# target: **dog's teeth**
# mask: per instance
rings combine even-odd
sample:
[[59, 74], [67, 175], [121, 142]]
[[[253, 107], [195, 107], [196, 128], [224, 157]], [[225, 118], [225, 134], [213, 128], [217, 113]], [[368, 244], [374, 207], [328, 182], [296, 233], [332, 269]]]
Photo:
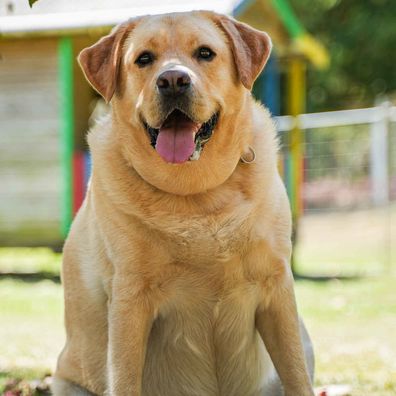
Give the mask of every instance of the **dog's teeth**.
[[200, 157], [200, 151], [202, 150], [199, 150], [195, 149], [195, 150], [191, 156], [190, 156], [189, 160], [191, 161], [195, 161], [199, 159]]
[[201, 152], [202, 150], [202, 146], [201, 141], [199, 135], [198, 138], [196, 141], [196, 145], [195, 149], [193, 153], [190, 157], [189, 160], [192, 161], [198, 160], [200, 157]]

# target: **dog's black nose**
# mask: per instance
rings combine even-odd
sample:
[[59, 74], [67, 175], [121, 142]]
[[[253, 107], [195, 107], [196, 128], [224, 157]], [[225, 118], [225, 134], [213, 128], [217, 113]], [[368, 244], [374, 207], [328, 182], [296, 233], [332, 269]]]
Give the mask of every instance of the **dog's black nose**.
[[169, 70], [160, 74], [157, 80], [156, 84], [160, 93], [166, 96], [176, 96], [185, 93], [191, 85], [191, 78], [186, 72], [178, 70]]

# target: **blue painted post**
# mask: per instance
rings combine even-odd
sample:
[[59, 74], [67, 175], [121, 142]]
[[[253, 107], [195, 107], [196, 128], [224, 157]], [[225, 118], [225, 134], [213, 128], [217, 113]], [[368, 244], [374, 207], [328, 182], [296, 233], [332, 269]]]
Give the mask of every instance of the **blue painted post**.
[[280, 115], [280, 77], [278, 61], [275, 55], [273, 53], [269, 59], [263, 73], [262, 96], [263, 101], [270, 111], [273, 116]]

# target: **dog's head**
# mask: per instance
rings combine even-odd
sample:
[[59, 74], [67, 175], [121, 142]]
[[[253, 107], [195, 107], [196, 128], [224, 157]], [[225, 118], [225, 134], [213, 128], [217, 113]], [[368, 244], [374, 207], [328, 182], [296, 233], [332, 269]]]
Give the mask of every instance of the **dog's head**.
[[120, 25], [109, 35], [80, 53], [79, 62], [89, 82], [107, 100], [112, 102], [113, 116], [126, 159], [147, 182], [165, 191], [183, 195], [195, 193], [215, 187], [225, 181], [235, 168], [248, 138], [246, 132], [251, 117], [248, 106], [249, 91], [268, 58], [272, 46], [268, 35], [225, 16], [205, 11], [141, 17]]

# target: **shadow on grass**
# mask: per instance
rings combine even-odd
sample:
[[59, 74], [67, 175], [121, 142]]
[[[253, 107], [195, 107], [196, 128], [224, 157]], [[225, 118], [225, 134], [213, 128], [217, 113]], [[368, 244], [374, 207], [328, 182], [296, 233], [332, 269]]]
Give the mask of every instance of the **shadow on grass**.
[[28, 283], [33, 283], [38, 282], [43, 280], [47, 280], [51, 281], [55, 283], [60, 283], [60, 275], [52, 272], [31, 272], [27, 273], [23, 272], [0, 272], [0, 279], [9, 279], [22, 281]]
[[294, 273], [294, 279], [297, 281], [301, 280], [305, 280], [317, 282], [325, 282], [337, 280], [340, 281], [356, 281], [365, 278], [364, 276], [360, 275], [326, 275], [306, 274]]
[[[29, 283], [32, 283], [44, 280], [49, 280], [55, 283], [60, 284], [60, 275], [52, 272], [33, 272], [29, 273], [23, 272], [0, 272], [0, 279], [7, 279], [18, 280]], [[294, 273], [294, 279], [297, 281], [301, 280], [305, 280], [317, 282], [325, 282], [337, 280], [342, 281], [353, 281], [360, 280], [365, 277], [361, 275], [324, 275], [308, 274]]]

